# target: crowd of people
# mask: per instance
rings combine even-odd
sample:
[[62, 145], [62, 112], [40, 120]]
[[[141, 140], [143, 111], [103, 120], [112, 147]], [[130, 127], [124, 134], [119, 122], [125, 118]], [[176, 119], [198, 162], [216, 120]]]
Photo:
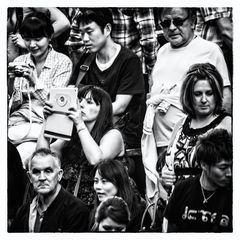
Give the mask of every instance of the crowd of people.
[[[7, 32], [8, 36], [8, 76], [7, 80], [8, 92], [8, 232], [98, 232], [102, 231], [127, 232], [153, 231], [164, 232], [232, 232], [232, 76], [232, 8], [185, 8], [179, 7], [161, 8], [28, 8], [8, 8]], [[70, 139], [57, 132], [50, 137], [46, 130], [50, 119], [55, 119], [54, 125], [62, 129], [68, 127], [62, 119], [67, 119], [72, 127]], [[60, 90], [64, 97], [51, 99], [52, 89]], [[72, 89], [77, 89], [76, 99], [72, 103], [67, 93]], [[70, 102], [68, 109], [61, 108]], [[56, 103], [60, 105], [60, 110], [55, 108]]]

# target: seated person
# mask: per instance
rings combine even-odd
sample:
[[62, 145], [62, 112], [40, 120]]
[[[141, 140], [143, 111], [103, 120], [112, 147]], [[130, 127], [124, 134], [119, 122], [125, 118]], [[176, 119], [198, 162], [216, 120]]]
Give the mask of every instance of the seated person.
[[[126, 167], [119, 161], [114, 159], [115, 160], [109, 160], [100, 162], [95, 168], [94, 175], [94, 188], [96, 195], [96, 205], [91, 214], [90, 221], [90, 227], [92, 227], [94, 221], [91, 217], [95, 216], [96, 209], [100, 203], [109, 197], [113, 196], [117, 196], [122, 198], [127, 204], [131, 214], [130, 222], [127, 224], [126, 231], [129, 232], [135, 232], [140, 230], [141, 222], [142, 218], [146, 205], [144, 201], [140, 196], [134, 189], [129, 177]], [[150, 215], [147, 214], [145, 224], [147, 230], [150, 225], [151, 220]]]
[[198, 142], [196, 147], [195, 158], [201, 166], [202, 171], [201, 175], [193, 178], [191, 177], [177, 183], [170, 198], [164, 214], [164, 219], [163, 228], [164, 232], [232, 232], [232, 187], [231, 183], [232, 179], [232, 139], [230, 134], [224, 129], [216, 129], [207, 135], [201, 138]]
[[17, 147], [23, 162], [25, 168], [27, 160], [31, 155], [36, 147], [36, 142], [42, 126], [43, 120], [43, 107], [48, 95], [50, 87], [62, 87], [67, 85], [71, 73], [72, 65], [71, 60], [64, 54], [56, 52], [52, 47], [50, 43], [54, 30], [51, 22], [49, 16], [41, 12], [34, 12], [27, 15], [22, 22], [20, 29], [20, 33], [23, 38], [29, 53], [20, 56], [15, 59], [13, 63], [9, 63], [9, 69], [10, 80], [14, 82], [14, 90], [10, 104], [12, 101], [12, 107], [8, 125], [8, 138]]
[[29, 170], [28, 173], [30, 180], [37, 195], [35, 196], [33, 200], [23, 205], [18, 211], [10, 227], [10, 232], [81, 232], [87, 230], [89, 214], [88, 208], [78, 199], [63, 189], [59, 183], [62, 177], [63, 171], [61, 168], [61, 162], [58, 156], [54, 153], [47, 149], [40, 149], [34, 152], [28, 166]]
[[[86, 204], [91, 208], [93, 207], [94, 197], [93, 182], [93, 178], [90, 174], [95, 164], [107, 159], [113, 159], [117, 157], [122, 158], [125, 152], [123, 139], [120, 131], [113, 127], [112, 116], [112, 104], [109, 95], [102, 89], [95, 86], [89, 85], [81, 88], [78, 93], [78, 102], [77, 106], [72, 106], [67, 113], [68, 117], [73, 121], [74, 125], [71, 140], [67, 141], [62, 139], [58, 139], [51, 144], [50, 139], [44, 136], [44, 132], [46, 120], [44, 122], [37, 144], [37, 148], [48, 148], [55, 152], [61, 157], [62, 167], [64, 171], [62, 184], [72, 193], [77, 196]], [[53, 114], [52, 104], [49, 100], [44, 107], [44, 112], [45, 118]], [[79, 178], [80, 180], [80, 188], [76, 187]]]
[[[81, 83], [85, 85], [89, 84], [101, 87], [110, 95], [113, 107], [113, 111], [114, 123], [119, 127], [122, 132], [126, 146], [126, 148], [134, 148], [140, 146], [141, 124], [141, 108], [143, 104], [144, 94], [144, 83], [140, 59], [130, 50], [114, 42], [111, 36], [112, 26], [112, 14], [107, 8], [95, 8], [90, 10], [82, 11], [83, 13], [78, 15], [77, 22], [78, 22], [79, 30], [86, 51], [93, 56], [93, 60], [89, 66], [89, 69], [84, 76]], [[84, 62], [85, 57], [81, 57], [71, 77], [70, 84], [75, 85], [79, 74], [79, 68]]]
[[104, 231], [121, 232], [126, 231], [126, 227], [130, 220], [130, 212], [126, 203], [122, 198], [115, 196], [111, 197], [110, 197], [105, 200], [101, 202], [96, 211], [95, 218], [95, 222], [92, 231]]
[[200, 173], [201, 169], [199, 163], [193, 159], [196, 142], [199, 137], [206, 134], [216, 128], [222, 128], [231, 133], [231, 117], [226, 113], [222, 107], [223, 97], [223, 83], [221, 75], [215, 67], [209, 63], [204, 63], [191, 66], [184, 80], [181, 91], [181, 101], [183, 109], [187, 116], [182, 118], [176, 125], [175, 127], [166, 153], [165, 162], [161, 172], [163, 185], [169, 188], [171, 188], [175, 181], [187, 175], [194, 175]]

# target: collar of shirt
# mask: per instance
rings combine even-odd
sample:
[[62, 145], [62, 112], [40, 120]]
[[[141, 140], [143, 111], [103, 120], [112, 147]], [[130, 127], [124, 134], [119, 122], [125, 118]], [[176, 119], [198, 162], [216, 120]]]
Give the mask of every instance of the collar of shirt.
[[40, 215], [44, 215], [44, 214], [48, 208], [50, 206], [57, 196], [60, 190], [61, 189], [59, 189], [50, 200], [48, 204], [44, 204], [42, 203], [39, 195], [38, 195], [35, 197], [30, 205], [29, 220], [29, 232], [34, 232], [34, 228], [37, 216], [37, 211]]

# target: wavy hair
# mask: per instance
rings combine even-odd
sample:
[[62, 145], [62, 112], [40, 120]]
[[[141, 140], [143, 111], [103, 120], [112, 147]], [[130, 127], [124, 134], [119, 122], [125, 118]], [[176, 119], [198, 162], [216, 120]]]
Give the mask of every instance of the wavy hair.
[[188, 114], [191, 118], [195, 118], [196, 116], [194, 108], [194, 87], [196, 83], [200, 80], [207, 80], [209, 83], [212, 89], [214, 96], [216, 105], [213, 114], [218, 114], [223, 111], [222, 107], [223, 97], [223, 80], [220, 73], [219, 72], [214, 65], [213, 65], [209, 63], [198, 63], [200, 64], [195, 64], [190, 67], [187, 73], [182, 85], [181, 90], [180, 100], [183, 108], [183, 111]]

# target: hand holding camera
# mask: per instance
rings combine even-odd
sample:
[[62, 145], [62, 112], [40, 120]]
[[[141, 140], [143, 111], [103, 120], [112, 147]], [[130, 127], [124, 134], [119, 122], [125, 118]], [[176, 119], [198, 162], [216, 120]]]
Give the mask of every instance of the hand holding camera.
[[8, 70], [10, 75], [14, 74], [14, 77], [24, 77], [31, 81], [32, 82], [33, 82], [32, 77], [32, 69], [29, 65], [24, 62], [10, 62], [8, 65]]
[[80, 116], [78, 116], [79, 112], [76, 107], [77, 97], [77, 88], [51, 88], [50, 91], [50, 99], [46, 103], [43, 111], [46, 122], [45, 126], [44, 135], [47, 137], [59, 138], [70, 141], [71, 137], [73, 124], [78, 122]]

